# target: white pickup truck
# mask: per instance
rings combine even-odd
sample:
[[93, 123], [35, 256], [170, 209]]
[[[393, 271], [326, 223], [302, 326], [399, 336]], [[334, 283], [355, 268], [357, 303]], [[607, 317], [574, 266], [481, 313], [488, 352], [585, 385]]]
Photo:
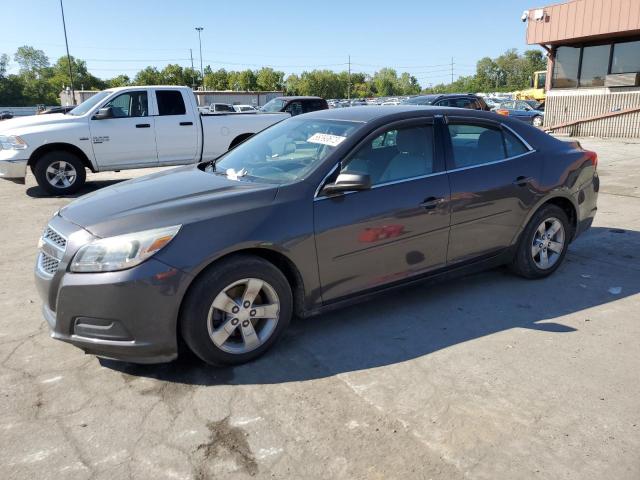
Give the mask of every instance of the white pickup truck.
[[203, 115], [199, 112], [194, 93], [187, 87], [165, 86], [132, 86], [105, 90], [96, 94], [68, 113], [33, 116], [0, 121], [0, 178], [23, 181], [29, 166], [39, 185], [50, 194], [65, 195], [74, 193], [84, 184], [87, 168], [94, 172], [187, 164], [214, 159], [255, 133], [290, 116], [286, 113]]

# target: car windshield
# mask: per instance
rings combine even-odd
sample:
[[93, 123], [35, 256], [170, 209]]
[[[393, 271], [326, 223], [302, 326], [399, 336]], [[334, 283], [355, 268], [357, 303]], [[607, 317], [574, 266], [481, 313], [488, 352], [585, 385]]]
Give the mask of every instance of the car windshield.
[[433, 101], [438, 97], [434, 95], [432, 96], [422, 96], [410, 98], [406, 99], [401, 102], [402, 104], [413, 105], [429, 105], [433, 103]]
[[279, 123], [261, 132], [206, 166], [204, 171], [225, 175], [232, 180], [241, 180], [245, 179], [273, 183], [287, 183], [302, 178], [323, 160], [362, 124], [356, 122], [292, 118]]
[[92, 96], [83, 102], [72, 110], [68, 112], [69, 115], [80, 116], [85, 114], [89, 111], [96, 105], [106, 98], [106, 97], [112, 93], [111, 91], [102, 91]]
[[263, 106], [262, 106], [260, 110], [264, 112], [277, 112], [281, 111], [285, 104], [285, 101], [281, 99], [275, 98], [277, 99], [273, 99], [267, 103]]

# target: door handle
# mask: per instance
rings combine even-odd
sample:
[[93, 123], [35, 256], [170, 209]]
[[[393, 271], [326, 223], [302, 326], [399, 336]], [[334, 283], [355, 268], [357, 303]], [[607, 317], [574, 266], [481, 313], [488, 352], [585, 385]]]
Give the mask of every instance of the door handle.
[[135, 127], [138, 128], [150, 128], [150, 124], [136, 124]]
[[192, 126], [193, 124], [194, 123], [190, 121], [186, 121], [184, 122], [180, 122], [180, 126]]
[[518, 176], [512, 183], [517, 186], [526, 186], [532, 182], [533, 178], [532, 177]]
[[427, 198], [419, 205], [425, 209], [430, 210], [435, 208], [439, 205], [444, 202], [444, 198], [430, 197]]

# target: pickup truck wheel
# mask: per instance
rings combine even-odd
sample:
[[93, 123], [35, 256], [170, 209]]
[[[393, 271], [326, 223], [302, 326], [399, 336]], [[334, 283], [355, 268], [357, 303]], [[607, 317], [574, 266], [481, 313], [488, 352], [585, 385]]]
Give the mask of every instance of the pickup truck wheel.
[[85, 168], [81, 160], [75, 155], [69, 152], [63, 151], [52, 151], [42, 156], [37, 162], [33, 170], [38, 185], [48, 193], [54, 195], [69, 195], [75, 193], [85, 184], [86, 174]]
[[201, 276], [190, 289], [182, 309], [180, 324], [182, 337], [191, 350], [204, 361], [213, 365], [225, 364], [230, 365], [245, 363], [261, 355], [275, 343], [290, 322], [293, 306], [291, 289], [283, 273], [267, 260], [252, 256], [239, 256], [223, 260]]
[[543, 117], [538, 115], [539, 116], [535, 116], [532, 121], [533, 126], [540, 127], [542, 127], [544, 122], [543, 119]]

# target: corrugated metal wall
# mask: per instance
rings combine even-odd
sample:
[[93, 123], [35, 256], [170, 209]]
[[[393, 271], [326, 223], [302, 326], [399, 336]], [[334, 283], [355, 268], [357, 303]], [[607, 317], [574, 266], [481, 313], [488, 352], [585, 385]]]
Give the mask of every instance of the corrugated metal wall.
[[[609, 93], [586, 95], [548, 95], [545, 104], [545, 127], [551, 126], [598, 115], [636, 107], [640, 107], [640, 92], [631, 92], [629, 93]], [[631, 113], [583, 123], [553, 131], [557, 133], [568, 134], [574, 136], [623, 137], [640, 137], [640, 112]]]

